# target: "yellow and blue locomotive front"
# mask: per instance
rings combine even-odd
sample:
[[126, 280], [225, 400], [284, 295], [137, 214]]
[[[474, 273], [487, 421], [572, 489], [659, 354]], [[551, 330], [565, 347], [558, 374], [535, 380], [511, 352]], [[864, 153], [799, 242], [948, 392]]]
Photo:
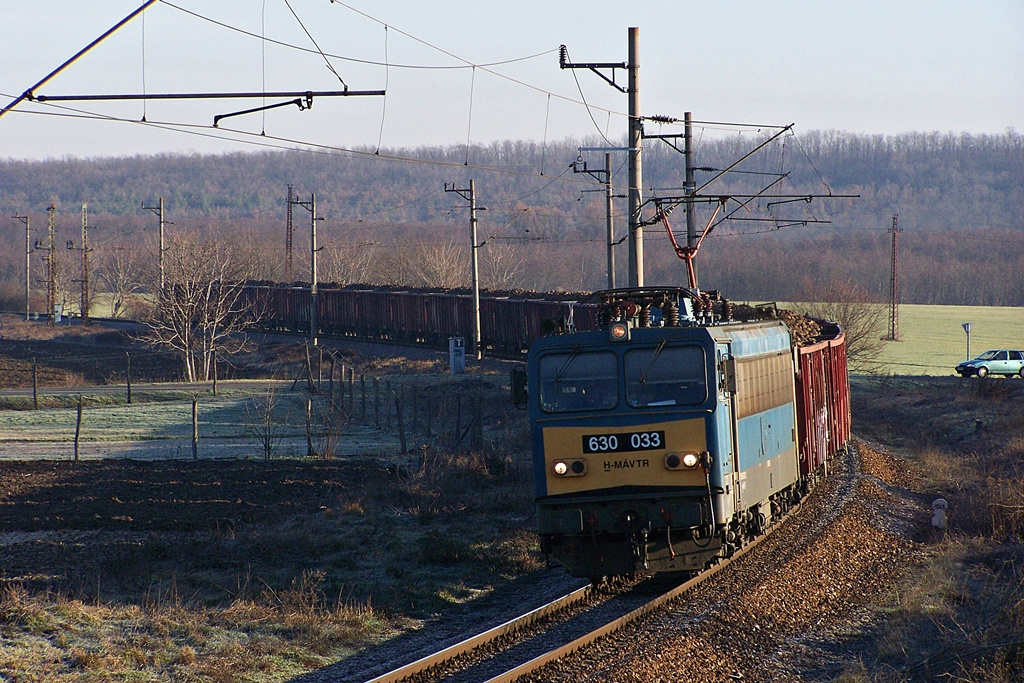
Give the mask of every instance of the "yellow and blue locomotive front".
[[714, 517], [712, 491], [723, 491], [723, 470], [730, 468], [730, 421], [720, 414], [718, 364], [715, 341], [704, 327], [627, 328], [619, 339], [611, 329], [542, 338], [530, 350], [528, 375], [539, 532], [542, 550], [578, 576], [595, 577], [644, 571], [699, 571], [721, 548]]

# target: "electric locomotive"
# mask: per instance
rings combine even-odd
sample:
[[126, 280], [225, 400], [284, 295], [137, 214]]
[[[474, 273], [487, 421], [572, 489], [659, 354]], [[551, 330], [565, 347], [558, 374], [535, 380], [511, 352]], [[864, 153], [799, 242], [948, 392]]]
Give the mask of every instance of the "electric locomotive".
[[512, 371], [513, 399], [529, 408], [541, 550], [574, 575], [593, 578], [647, 571], [698, 571], [716, 556], [727, 556], [760, 533], [804, 494], [807, 477], [798, 441], [795, 357], [788, 328], [781, 320], [731, 322], [732, 305], [714, 295], [685, 287], [616, 289], [597, 293], [599, 329], [583, 332], [556, 326], [559, 333], [537, 339], [530, 348], [527, 365]]

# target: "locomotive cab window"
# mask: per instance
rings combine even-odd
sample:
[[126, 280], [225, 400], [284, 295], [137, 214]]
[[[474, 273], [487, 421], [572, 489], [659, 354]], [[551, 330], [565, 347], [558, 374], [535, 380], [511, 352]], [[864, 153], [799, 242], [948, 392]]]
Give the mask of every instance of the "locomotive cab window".
[[610, 351], [588, 352], [574, 350], [566, 353], [549, 353], [540, 358], [538, 366], [540, 406], [544, 412], [554, 413], [613, 409], [617, 403], [617, 356]]
[[697, 346], [665, 346], [663, 341], [658, 347], [629, 350], [625, 355], [625, 377], [627, 402], [633, 407], [648, 407], [702, 404], [707, 398], [707, 363], [704, 350]]

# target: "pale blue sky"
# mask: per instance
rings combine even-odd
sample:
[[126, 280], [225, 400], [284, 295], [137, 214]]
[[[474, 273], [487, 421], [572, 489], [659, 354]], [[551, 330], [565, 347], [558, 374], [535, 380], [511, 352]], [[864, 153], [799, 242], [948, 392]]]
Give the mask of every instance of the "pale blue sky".
[[[934, 0], [836, 2], [791, 0], [697, 2], [693, 0], [613, 2], [602, 0], [436, 1], [288, 0], [324, 52], [363, 60], [422, 66], [466, 66], [544, 54], [536, 58], [486, 69], [415, 69], [366, 65], [335, 58], [331, 63], [352, 90], [388, 89], [385, 116], [381, 98], [318, 99], [310, 112], [291, 107], [229, 120], [220, 131], [209, 128], [214, 115], [256, 106], [260, 101], [147, 103], [147, 121], [190, 125], [189, 134], [136, 123], [84, 121], [28, 113], [60, 110], [26, 102], [0, 120], [0, 158], [130, 155], [169, 152], [211, 152], [258, 149], [247, 142], [290, 145], [273, 138], [340, 147], [371, 146], [398, 147], [594, 135], [598, 129], [619, 140], [625, 131], [626, 98], [589, 72], [559, 70], [557, 48], [564, 42], [573, 61], [626, 61], [628, 26], [640, 27], [642, 113], [681, 117], [690, 110], [696, 120], [798, 125], [796, 130], [827, 129], [886, 134], [914, 131], [1000, 133], [1009, 127], [1024, 130], [1024, 0], [977, 0], [971, 3]], [[160, 2], [36, 94], [125, 93], [151, 93], [273, 90], [332, 90], [341, 86], [319, 55], [284, 48], [213, 25]], [[141, 0], [0, 0], [4, 39], [0, 44], [1, 107], [141, 4]], [[313, 45], [283, 0], [173, 0], [173, 4], [259, 35], [311, 49]], [[143, 103], [69, 104], [79, 110], [136, 120], [144, 115]], [[583, 107], [574, 74], [592, 111]]]

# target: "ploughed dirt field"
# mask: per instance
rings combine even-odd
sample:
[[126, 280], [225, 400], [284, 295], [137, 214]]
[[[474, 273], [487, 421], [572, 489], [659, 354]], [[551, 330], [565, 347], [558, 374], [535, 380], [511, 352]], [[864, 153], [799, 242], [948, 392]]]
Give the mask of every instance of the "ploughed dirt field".
[[[535, 543], [532, 477], [524, 415], [508, 407], [505, 365], [487, 366], [453, 385], [441, 376], [438, 354], [411, 357], [395, 347], [379, 353], [356, 347], [342, 350], [360, 370], [427, 382], [443, 393], [419, 393], [420, 413], [405, 425], [406, 453], [397, 451], [397, 424], [359, 424], [364, 452], [308, 457], [257, 457], [248, 452], [224, 459], [86, 460], [53, 459], [0, 461], [0, 681], [284, 681], [325, 669], [357, 652], [383, 648], [417, 633], [453, 634], [523, 612], [569, 583], [560, 569], [547, 569]], [[860, 464], [863, 481], [852, 495], [884, 516], [888, 508], [868, 496], [876, 479], [894, 487], [914, 511], [905, 562], [892, 562], [893, 544], [866, 543], [857, 550], [857, 567], [877, 566], [867, 554], [885, 551], [886, 581], [844, 575], [844, 583], [878, 588], [837, 609], [826, 625], [810, 621], [762, 659], [745, 651], [747, 638], [734, 642], [737, 662], [788, 657], [782, 680], [847, 681], [1014, 681], [1024, 675], [1024, 381], [997, 379], [875, 377], [852, 380], [854, 431], [877, 457]], [[43, 339], [0, 340], [0, 363], [25, 363], [24, 347], [36, 354], [39, 376], [117, 383], [116, 369], [99, 370], [124, 349], [112, 344], [60, 338], [51, 346]], [[687, 680], [684, 672], [639, 663], [630, 667], [629, 681]], [[295, 370], [298, 355], [262, 351], [268, 376]], [[949, 527], [942, 532], [929, 527], [930, 502], [941, 496], [949, 503]], [[749, 593], [766, 605], [785, 604], [779, 581]], [[154, 359], [151, 379], [176, 378], [173, 360], [163, 365]], [[447, 422], [429, 421], [423, 407], [448, 403]], [[4, 388], [24, 383], [24, 376], [0, 368]], [[456, 397], [461, 393], [487, 408], [476, 413]], [[786, 654], [798, 649], [807, 665]], [[847, 566], [840, 558], [821, 566]]]

